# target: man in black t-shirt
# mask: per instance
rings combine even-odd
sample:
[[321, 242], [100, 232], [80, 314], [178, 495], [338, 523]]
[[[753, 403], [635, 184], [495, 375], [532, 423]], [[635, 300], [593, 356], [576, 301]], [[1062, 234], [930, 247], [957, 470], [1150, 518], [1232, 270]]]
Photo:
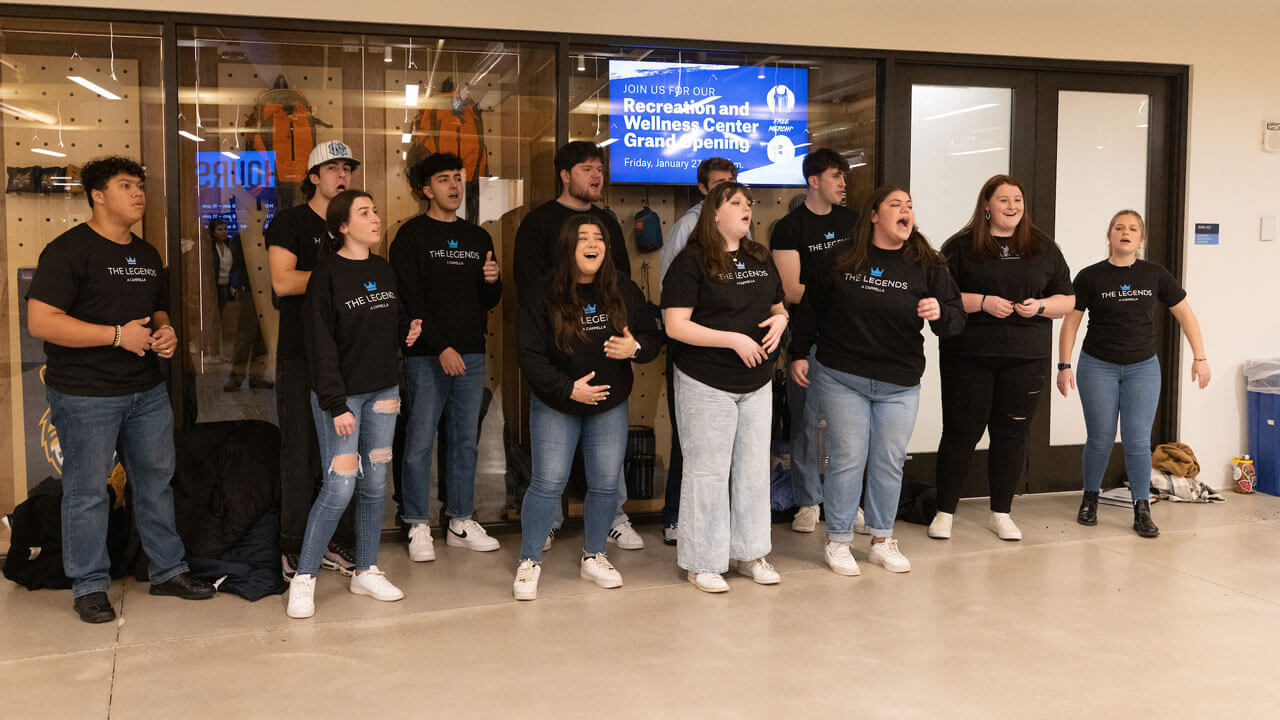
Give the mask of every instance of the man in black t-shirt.
[[[554, 158], [559, 194], [555, 200], [543, 204], [528, 213], [517, 230], [514, 247], [514, 270], [518, 299], [523, 302], [537, 281], [551, 274], [557, 240], [565, 222], [575, 214], [587, 214], [599, 219], [608, 235], [609, 251], [619, 272], [624, 277], [631, 278], [629, 256], [620, 224], [612, 213], [592, 204], [602, 199], [604, 187], [604, 153], [594, 142], [574, 141], [561, 146]], [[643, 540], [632, 527], [622, 507], [626, 500], [626, 484], [620, 480], [618, 504], [609, 540], [623, 549], [643, 549]], [[557, 520], [552, 532], [560, 526]]]
[[185, 549], [175, 527], [171, 482], [175, 467], [172, 414], [158, 359], [171, 358], [179, 342], [169, 322], [166, 272], [158, 252], [129, 229], [141, 220], [145, 210], [144, 169], [133, 160], [110, 156], [84, 165], [81, 180], [93, 217], [56, 238], [42, 251], [28, 295], [28, 332], [43, 341], [47, 362], [45, 376], [51, 418], [64, 454], [62, 508], [63, 568], [73, 582], [74, 608], [85, 623], [105, 623], [116, 617], [108, 598], [110, 562], [106, 542], [110, 503], [107, 480], [118, 457], [130, 484], [138, 534], [150, 562], [151, 594], [196, 599], [213, 597], [214, 586], [191, 575], [184, 560]]
[[[325, 216], [331, 199], [351, 186], [352, 173], [359, 165], [347, 145], [336, 140], [317, 144], [308, 157], [308, 176], [300, 185], [307, 203], [277, 212], [265, 230], [273, 292], [279, 299], [279, 323], [276, 369], [276, 395], [278, 422], [281, 434], [281, 517], [280, 538], [283, 577], [290, 581], [296, 570], [309, 511], [321, 483], [320, 458], [310, 400], [311, 389], [303, 333], [303, 299], [322, 241], [327, 235]], [[323, 558], [322, 566], [351, 576], [356, 562], [351, 547], [353, 520], [349, 507], [339, 526], [337, 537]]]
[[436, 557], [429, 529], [432, 448], [442, 416], [446, 419], [440, 456], [446, 459], [441, 480], [445, 488], [446, 544], [491, 552], [501, 547], [473, 518], [479, 423], [485, 385], [485, 337], [487, 312], [501, 301], [502, 285], [491, 236], [479, 226], [456, 216], [464, 195], [463, 160], [455, 154], [434, 153], [413, 166], [411, 176], [431, 204], [426, 213], [408, 220], [398, 232], [390, 250], [390, 260], [397, 274], [399, 291], [409, 317], [423, 320], [420, 341], [403, 350], [406, 398], [403, 459], [401, 474], [402, 518], [410, 526], [408, 551], [413, 562], [433, 561]]
[[[805, 201], [777, 222], [773, 229], [770, 240], [773, 258], [781, 277], [788, 306], [799, 304], [810, 275], [828, 250], [847, 241], [857, 220], [857, 214], [844, 206], [846, 177], [850, 169], [846, 160], [832, 149], [822, 148], [807, 154], [801, 166], [807, 185]], [[791, 473], [794, 504], [799, 508], [792, 525], [796, 532], [813, 532], [819, 519], [822, 490], [817, 470], [816, 443], [804, 426], [805, 389], [794, 382], [788, 374], [787, 397], [790, 414], [790, 434], [792, 457]]]

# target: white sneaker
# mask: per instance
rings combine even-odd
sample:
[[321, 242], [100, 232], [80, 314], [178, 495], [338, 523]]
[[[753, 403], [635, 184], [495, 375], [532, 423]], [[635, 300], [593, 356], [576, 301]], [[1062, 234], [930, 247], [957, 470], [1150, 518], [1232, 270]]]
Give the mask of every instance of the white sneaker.
[[625, 521], [610, 530], [607, 538], [608, 542], [615, 543], [620, 549], [633, 550], [644, 549], [644, 542], [640, 535], [636, 532], [629, 521]]
[[500, 547], [500, 542], [489, 536], [482, 526], [472, 518], [462, 520], [451, 518], [448, 525], [447, 538], [447, 545], [462, 547], [481, 552], [497, 551]]
[[798, 510], [793, 520], [792, 527], [793, 531], [803, 533], [814, 532], [820, 516], [820, 505], [813, 505], [811, 506], [801, 506]]
[[872, 543], [868, 558], [870, 562], [880, 565], [890, 572], [901, 573], [909, 572], [911, 568], [909, 560], [899, 551], [897, 540], [893, 538], [889, 538], [879, 543]]
[[762, 557], [747, 563], [739, 562], [736, 569], [738, 573], [751, 578], [758, 584], [767, 585], [772, 585], [780, 582], [780, 575], [768, 561]]
[[604, 552], [596, 555], [583, 557], [580, 566], [580, 577], [585, 580], [589, 580], [595, 583], [598, 587], [607, 589], [620, 587], [623, 583], [622, 577], [606, 557]]
[[513, 586], [513, 595], [516, 600], [535, 600], [537, 596], [538, 583], [541, 571], [541, 567], [532, 560], [526, 559], [519, 564]]
[[288, 617], [300, 619], [312, 617], [315, 611], [314, 600], [314, 594], [316, 579], [314, 575], [296, 574], [290, 583], [287, 611]]
[[852, 555], [849, 543], [829, 541], [825, 547], [824, 553], [825, 559], [830, 568], [838, 574], [846, 576], [856, 576], [860, 574], [860, 568]]
[[954, 514], [938, 511], [928, 527], [927, 533], [929, 537], [937, 539], [951, 539]]
[[1021, 531], [1011, 519], [1009, 513], [1002, 513], [992, 512], [990, 519], [990, 528], [1000, 539], [1008, 541], [1020, 541], [1022, 537]]
[[422, 523], [413, 523], [409, 531], [409, 537], [408, 550], [411, 560], [415, 562], [423, 562], [434, 561], [436, 557], [433, 541], [428, 524]]
[[719, 593], [726, 592], [730, 589], [727, 583], [723, 578], [722, 575], [717, 573], [696, 573], [689, 570], [688, 575], [688, 581], [700, 590], [709, 593]]
[[370, 596], [377, 600], [387, 602], [397, 601], [403, 598], [404, 594], [401, 590], [386, 579], [385, 574], [374, 565], [367, 570], [355, 572], [352, 576], [349, 587], [351, 594]]
[[552, 528], [548, 533], [545, 542], [544, 540], [543, 551], [544, 553], [550, 550], [552, 546], [554, 538], [557, 532], [557, 528]]
[[854, 528], [854, 533], [861, 535], [870, 535], [870, 530], [866, 527], [864, 512], [862, 508], [858, 508]]

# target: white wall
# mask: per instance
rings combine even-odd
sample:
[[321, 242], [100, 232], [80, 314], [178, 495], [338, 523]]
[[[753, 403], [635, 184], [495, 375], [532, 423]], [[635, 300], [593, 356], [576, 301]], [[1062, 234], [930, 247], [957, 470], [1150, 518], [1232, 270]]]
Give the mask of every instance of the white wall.
[[[1263, 117], [1280, 118], [1280, 46], [1272, 32], [1280, 18], [1277, 0], [989, 0], [897, 0], [891, 3], [854, 0], [822, 4], [819, 18], [775, 2], [692, 3], [687, 0], [648, 0], [640, 13], [631, 2], [557, 3], [528, 0], [475, 0], [465, 3], [409, 4], [387, 0], [370, 0], [354, 5], [344, 0], [312, 0], [304, 5], [317, 19], [424, 24], [753, 42], [1186, 64], [1192, 66], [1192, 98], [1188, 160], [1186, 286], [1205, 330], [1215, 381], [1205, 392], [1192, 388], [1184, 365], [1180, 413], [1182, 438], [1196, 450], [1208, 481], [1224, 484], [1227, 462], [1247, 441], [1240, 362], [1251, 357], [1280, 356], [1280, 294], [1273, 283], [1280, 272], [1280, 243], [1258, 242], [1259, 217], [1280, 215], [1280, 155], [1259, 150], [1259, 125]], [[50, 4], [252, 15], [265, 10], [258, 0], [224, 0], [216, 5], [170, 0], [77, 0]], [[1193, 222], [1220, 222], [1222, 238], [1220, 247], [1191, 245]]]

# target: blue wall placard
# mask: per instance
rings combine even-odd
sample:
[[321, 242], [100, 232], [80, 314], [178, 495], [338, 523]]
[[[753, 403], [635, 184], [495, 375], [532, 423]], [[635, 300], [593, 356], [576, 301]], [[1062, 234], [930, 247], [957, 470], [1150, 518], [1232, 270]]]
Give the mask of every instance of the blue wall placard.
[[707, 157], [718, 156], [728, 158], [739, 167], [739, 180], [747, 184], [797, 186], [806, 185], [800, 166], [808, 147], [808, 68], [744, 66], [613, 60], [609, 61], [610, 181], [695, 184], [697, 164]]
[[1194, 245], [1219, 245], [1219, 223], [1195, 223]]

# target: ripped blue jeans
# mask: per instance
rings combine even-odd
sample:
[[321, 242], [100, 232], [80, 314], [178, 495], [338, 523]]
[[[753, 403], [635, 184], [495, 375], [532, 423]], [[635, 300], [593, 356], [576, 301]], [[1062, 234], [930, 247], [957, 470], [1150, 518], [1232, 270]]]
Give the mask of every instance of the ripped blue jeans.
[[355, 516], [356, 552], [356, 570], [365, 570], [376, 563], [380, 536], [387, 474], [396, 420], [400, 406], [398, 386], [394, 386], [383, 390], [348, 396], [347, 405], [355, 417], [355, 431], [346, 436], [338, 437], [331, 414], [319, 406], [316, 395], [311, 393], [311, 404], [324, 472], [323, 485], [309, 513], [298, 568], [300, 574], [316, 575], [339, 520], [358, 488], [359, 494]]

